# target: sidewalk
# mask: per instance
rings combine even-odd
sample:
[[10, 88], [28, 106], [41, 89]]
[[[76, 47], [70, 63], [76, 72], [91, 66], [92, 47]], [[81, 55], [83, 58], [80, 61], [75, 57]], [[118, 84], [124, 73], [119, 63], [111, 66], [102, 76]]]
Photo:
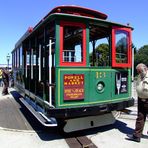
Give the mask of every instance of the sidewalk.
[[148, 146], [148, 138], [147, 134], [148, 126], [148, 121], [146, 122], [145, 127], [143, 133], [143, 138], [141, 138], [141, 142], [139, 143], [138, 143], [131, 141], [125, 139], [127, 138], [126, 134], [129, 133], [131, 134], [133, 131], [135, 124], [135, 120], [130, 119], [122, 118], [122, 114], [121, 116], [117, 122], [116, 123], [114, 127], [114, 128], [99, 132], [95, 135], [91, 136], [88, 137], [93, 141], [93, 143], [97, 145], [98, 148], [108, 148], [112, 147], [117, 148], [147, 148]]

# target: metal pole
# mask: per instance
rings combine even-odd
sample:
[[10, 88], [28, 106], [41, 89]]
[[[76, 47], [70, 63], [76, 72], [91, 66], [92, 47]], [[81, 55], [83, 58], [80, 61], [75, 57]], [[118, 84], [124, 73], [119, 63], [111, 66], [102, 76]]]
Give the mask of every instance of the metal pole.
[[[50, 38], [49, 43], [49, 84], [51, 84], [52, 83], [51, 78], [52, 71], [51, 73], [52, 67], [52, 41]], [[50, 85], [49, 87], [49, 101], [50, 107], [52, 104], [52, 89]]]

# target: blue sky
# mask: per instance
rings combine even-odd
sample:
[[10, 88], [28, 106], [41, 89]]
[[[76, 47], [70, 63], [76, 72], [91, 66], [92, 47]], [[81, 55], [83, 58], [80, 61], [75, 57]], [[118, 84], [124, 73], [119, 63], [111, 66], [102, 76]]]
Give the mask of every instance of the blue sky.
[[[138, 48], [142, 47], [144, 45], [148, 44], [148, 20], [147, 13], [148, 1], [146, 0], [126, 0], [122, 1], [116, 0], [22, 0], [24, 1], [18, 0], [1, 0], [0, 3], [0, 64], [2, 64], [7, 63], [6, 58], [6, 57], [8, 53], [10, 54], [19, 38], [25, 33], [29, 26], [30, 26], [34, 27], [50, 10], [57, 6], [62, 5], [76, 5], [85, 7], [97, 10], [104, 13], [108, 15], [108, 20], [111, 21], [120, 23], [125, 24], [129, 23], [134, 29], [132, 33], [132, 40], [135, 46]], [[10, 62], [11, 64], [11, 60], [10, 58]]]

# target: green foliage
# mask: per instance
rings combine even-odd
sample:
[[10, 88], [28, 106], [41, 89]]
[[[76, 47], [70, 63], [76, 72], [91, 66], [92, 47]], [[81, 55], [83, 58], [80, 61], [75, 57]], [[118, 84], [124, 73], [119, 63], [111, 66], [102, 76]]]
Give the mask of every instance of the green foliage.
[[98, 45], [95, 50], [94, 56], [93, 58], [93, 53], [94, 52], [90, 53], [90, 63], [92, 64], [94, 60], [94, 64], [97, 66], [105, 66], [109, 65], [109, 45], [105, 43], [101, 43], [103, 44]]
[[98, 63], [99, 61], [99, 65], [105, 65], [103, 66], [108, 65], [109, 65], [109, 45], [105, 43], [103, 43], [99, 45], [96, 49], [96, 50], [99, 54], [100, 57]]
[[141, 47], [135, 55], [135, 62], [134, 60], [135, 65], [140, 64], [138, 63], [143, 63], [147, 65], [148, 67], [148, 45], [143, 45], [145, 46]]
[[[139, 63], [143, 63], [148, 66], [148, 45], [145, 45], [141, 47], [135, 54], [134, 58], [134, 62], [135, 68]], [[135, 75], [137, 75], [137, 73], [135, 70]]]

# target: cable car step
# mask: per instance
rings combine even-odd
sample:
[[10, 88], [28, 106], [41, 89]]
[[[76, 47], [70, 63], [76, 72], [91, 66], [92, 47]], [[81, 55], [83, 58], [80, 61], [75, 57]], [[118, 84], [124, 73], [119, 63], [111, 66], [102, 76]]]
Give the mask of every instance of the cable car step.
[[43, 126], [50, 127], [57, 126], [57, 122], [56, 124], [55, 119], [51, 118], [47, 118], [43, 113], [35, 111], [35, 109], [30, 105], [26, 102], [24, 98], [19, 98], [21, 102], [34, 116]]

